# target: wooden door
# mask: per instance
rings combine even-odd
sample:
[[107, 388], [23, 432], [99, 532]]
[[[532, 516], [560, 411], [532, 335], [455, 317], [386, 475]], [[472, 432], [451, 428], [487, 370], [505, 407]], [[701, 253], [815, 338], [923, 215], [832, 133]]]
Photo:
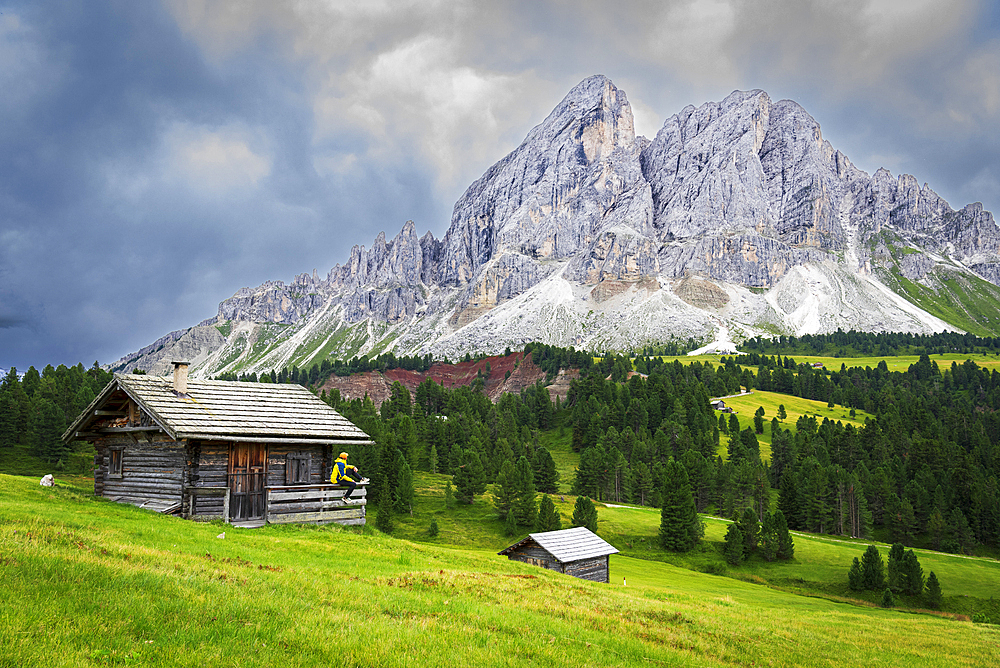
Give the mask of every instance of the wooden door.
[[263, 519], [265, 508], [265, 489], [267, 450], [266, 445], [247, 443], [236, 443], [231, 446], [229, 464], [230, 510], [230, 519], [234, 521]]

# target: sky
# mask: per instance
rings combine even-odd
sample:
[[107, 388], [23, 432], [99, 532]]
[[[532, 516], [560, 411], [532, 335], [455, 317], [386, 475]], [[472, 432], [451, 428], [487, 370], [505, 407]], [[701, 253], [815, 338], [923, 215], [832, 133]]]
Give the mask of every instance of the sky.
[[637, 133], [652, 138], [666, 119], [686, 106], [721, 100], [734, 89], [765, 89], [773, 100], [795, 99], [819, 122], [825, 139], [870, 174], [881, 167], [925, 181], [956, 209], [976, 200], [996, 214], [1000, 208], [1000, 3], [972, 0], [840, 0], [476, 1], [200, 0], [41, 0], [0, 3], [0, 368], [112, 362], [166, 334], [215, 316], [218, 303], [242, 288], [343, 264], [355, 243], [369, 246], [381, 230], [392, 239], [408, 219], [440, 239], [447, 230], [453, 204], [475, 179], [520, 143], [579, 81], [603, 73], [626, 92], [634, 110]]

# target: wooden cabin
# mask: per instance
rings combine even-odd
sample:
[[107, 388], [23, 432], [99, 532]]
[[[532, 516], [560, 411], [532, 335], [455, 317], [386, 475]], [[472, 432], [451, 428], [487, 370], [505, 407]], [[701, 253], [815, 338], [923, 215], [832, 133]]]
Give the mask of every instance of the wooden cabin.
[[498, 553], [506, 556], [511, 560], [517, 560], [583, 579], [599, 582], [609, 582], [609, 556], [619, 551], [585, 527], [576, 527], [569, 529], [529, 534], [526, 538]]
[[346, 488], [329, 484], [331, 471], [339, 452], [371, 444], [368, 435], [300, 385], [187, 380], [187, 362], [175, 362], [174, 379], [142, 375], [117, 375], [71, 425], [62, 440], [87, 440], [96, 446], [94, 478], [95, 495], [196, 520], [219, 519], [244, 526], [291, 522], [365, 524], [366, 490], [362, 482], [346, 504], [343, 499]]

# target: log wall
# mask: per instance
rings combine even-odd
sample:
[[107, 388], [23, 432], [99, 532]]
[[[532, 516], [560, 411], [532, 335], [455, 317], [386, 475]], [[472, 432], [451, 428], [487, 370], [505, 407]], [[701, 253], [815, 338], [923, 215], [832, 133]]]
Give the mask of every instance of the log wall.
[[609, 555], [566, 563], [564, 572], [569, 575], [579, 578], [599, 582], [609, 582]]
[[[180, 503], [183, 480], [186, 466], [185, 445], [172, 441], [136, 442], [129, 436], [103, 438], [98, 447], [98, 465], [95, 469], [95, 494], [114, 500], [139, 505], [151, 501], [163, 504]], [[110, 451], [115, 448], [122, 448], [122, 477], [110, 476]]]
[[508, 558], [570, 575], [579, 578], [599, 582], [609, 582], [609, 555], [564, 563], [560, 562], [550, 553], [532, 541], [507, 554]]
[[536, 544], [529, 541], [529, 543], [520, 547], [508, 554], [508, 558], [559, 572], [565, 572], [562, 563], [555, 559], [553, 555]]

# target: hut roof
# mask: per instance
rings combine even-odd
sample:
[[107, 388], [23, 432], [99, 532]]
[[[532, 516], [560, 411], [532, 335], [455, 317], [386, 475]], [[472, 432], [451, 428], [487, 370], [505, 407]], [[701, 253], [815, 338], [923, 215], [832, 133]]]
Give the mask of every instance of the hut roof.
[[520, 541], [497, 554], [507, 555], [517, 548], [529, 542], [534, 542], [551, 554], [559, 561], [564, 563], [587, 559], [618, 553], [618, 550], [585, 527], [577, 527], [568, 529], [548, 532], [532, 533]]
[[148, 414], [158, 427], [175, 439], [198, 438], [213, 440], [232, 440], [301, 441], [348, 444], [369, 442], [368, 435], [302, 386], [294, 384], [274, 384], [188, 379], [186, 395], [175, 394], [172, 379], [154, 376], [126, 374], [116, 376], [72, 424], [62, 438], [69, 440], [97, 416], [97, 409], [120, 389]]

